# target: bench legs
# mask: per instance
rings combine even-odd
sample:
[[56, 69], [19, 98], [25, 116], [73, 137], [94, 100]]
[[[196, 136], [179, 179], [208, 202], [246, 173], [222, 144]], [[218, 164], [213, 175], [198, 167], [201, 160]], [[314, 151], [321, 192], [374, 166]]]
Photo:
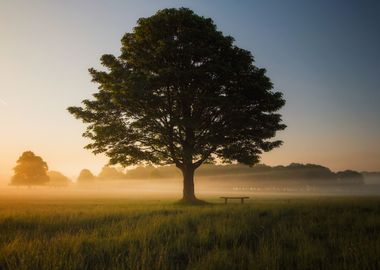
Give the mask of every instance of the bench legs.
[[[223, 198], [224, 200], [224, 204], [227, 204], [228, 203], [228, 199], [239, 199], [237, 198]], [[241, 202], [241, 204], [244, 204], [244, 200], [247, 198], [239, 198]]]

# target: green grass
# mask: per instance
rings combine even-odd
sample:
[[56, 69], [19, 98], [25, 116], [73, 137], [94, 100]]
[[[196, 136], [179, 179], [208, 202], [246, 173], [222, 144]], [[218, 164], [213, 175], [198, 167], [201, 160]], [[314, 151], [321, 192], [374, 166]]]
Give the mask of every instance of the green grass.
[[219, 269], [380, 269], [380, 198], [327, 198], [269, 199], [261, 198], [244, 205], [236, 204], [227, 205], [219, 204], [200, 206], [182, 206], [167, 202], [156, 202], [144, 203], [118, 200], [56, 201], [40, 201], [0, 202], [0, 269]]

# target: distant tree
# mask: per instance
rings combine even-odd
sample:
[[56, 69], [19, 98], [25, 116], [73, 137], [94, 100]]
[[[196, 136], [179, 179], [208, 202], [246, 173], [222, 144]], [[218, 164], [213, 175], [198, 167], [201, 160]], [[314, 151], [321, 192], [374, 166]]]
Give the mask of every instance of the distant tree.
[[277, 173], [277, 178], [284, 179], [289, 179], [306, 180], [313, 181], [311, 180], [320, 181], [324, 181], [327, 183], [333, 183], [336, 179], [335, 174], [328, 168], [320, 165], [314, 164], [306, 164], [292, 163], [287, 166], [280, 166], [275, 168], [273, 172]]
[[241, 174], [251, 174], [255, 172], [258, 165], [252, 166], [251, 167], [243, 164], [234, 164], [222, 165], [204, 164], [199, 168], [197, 172], [197, 176], [211, 176], [224, 175], [222, 176]]
[[69, 178], [64, 175], [61, 173], [57, 171], [50, 171], [47, 173], [50, 179], [51, 180], [47, 183], [51, 186], [57, 186], [55, 187], [62, 186], [67, 186], [70, 182]]
[[130, 169], [126, 172], [126, 177], [131, 179], [147, 179], [154, 178], [152, 179], [159, 178], [178, 178], [180, 172], [177, 167], [171, 165], [154, 167], [154, 166], [149, 165], [147, 166], [137, 166], [136, 168]]
[[127, 178], [138, 179], [144, 179], [151, 178], [152, 174], [153, 174], [154, 177], [154, 171], [156, 170], [154, 166], [150, 166], [150, 165], [148, 166], [137, 166], [136, 168], [130, 169], [127, 171], [126, 176]]
[[364, 178], [362, 174], [356, 171], [350, 170], [344, 170], [346, 171], [341, 171], [336, 173], [337, 177], [339, 182], [343, 184], [353, 184], [360, 185], [364, 184]]
[[47, 163], [39, 156], [37, 156], [31, 151], [25, 151], [17, 161], [17, 165], [13, 168], [15, 173], [11, 180], [11, 185], [24, 185], [29, 186], [38, 185], [42, 185], [46, 184], [49, 180], [49, 176], [47, 175], [48, 167]]
[[77, 179], [77, 182], [80, 183], [85, 183], [92, 182], [94, 181], [96, 177], [93, 175], [91, 171], [87, 169], [83, 169], [80, 173]]
[[160, 169], [155, 169], [150, 173], [149, 178], [163, 178], [163, 176], [159, 170]]
[[271, 141], [276, 132], [285, 128], [278, 111], [285, 103], [281, 93], [273, 91], [273, 84], [265, 74], [266, 70], [255, 66], [253, 57], [251, 53], [234, 45], [232, 37], [223, 35], [216, 27], [211, 19], [198, 16], [187, 8], [165, 9], [148, 18], [140, 18], [132, 33], [126, 33], [122, 39], [121, 55], [117, 57], [110, 55], [102, 55], [101, 62], [109, 71], [89, 70], [94, 82], [99, 84], [99, 92], [94, 95], [94, 100], [83, 100], [83, 107], [69, 107], [69, 112], [89, 125], [84, 135], [94, 141], [86, 147], [96, 153], [105, 153], [110, 159], [110, 164], [119, 164], [126, 166], [137, 164], [154, 164], [158, 165], [175, 164], [183, 173], [183, 202], [197, 203], [194, 191], [194, 171], [204, 162], [212, 162], [216, 159], [222, 162], [238, 162], [250, 165], [257, 163], [262, 152], [270, 150], [283, 144], [280, 140]]
[[125, 179], [126, 177], [126, 175], [119, 169], [114, 167], [108, 166], [104, 166], [98, 176], [99, 179], [108, 180], [116, 180]]
[[160, 166], [155, 169], [156, 170], [152, 172], [151, 175], [152, 178], [180, 178], [181, 176], [181, 171], [174, 165], [168, 165], [166, 166]]

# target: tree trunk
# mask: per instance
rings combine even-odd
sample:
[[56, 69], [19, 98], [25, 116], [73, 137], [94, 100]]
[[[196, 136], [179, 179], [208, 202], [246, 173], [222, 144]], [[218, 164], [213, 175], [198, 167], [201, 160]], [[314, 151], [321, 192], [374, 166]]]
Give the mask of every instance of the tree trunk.
[[197, 200], [195, 196], [194, 189], [194, 173], [195, 169], [193, 168], [186, 167], [182, 169], [183, 179], [183, 196], [182, 201], [187, 202], [192, 202]]

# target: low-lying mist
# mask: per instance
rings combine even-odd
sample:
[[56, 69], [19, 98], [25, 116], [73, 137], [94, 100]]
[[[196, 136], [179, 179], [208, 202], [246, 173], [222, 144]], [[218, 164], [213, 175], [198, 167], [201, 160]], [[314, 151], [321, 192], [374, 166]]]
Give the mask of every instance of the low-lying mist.
[[[0, 200], [21, 200], [25, 199], [29, 200], [58, 199], [108, 199], [155, 200], [173, 199], [173, 200], [181, 198], [182, 192], [182, 178], [161, 178], [159, 179], [135, 179], [113, 180], [108, 179], [96, 180], [90, 183], [78, 183], [72, 182], [65, 186], [34, 186], [30, 187], [22, 186], [3, 185], [0, 189]], [[221, 196], [248, 196], [252, 198], [260, 196], [294, 196], [337, 195], [341, 196], [348, 195], [380, 195], [380, 185], [374, 185], [346, 186], [330, 185], [299, 185], [294, 182], [263, 181], [259, 182], [249, 181], [235, 177], [232, 179], [225, 178], [221, 180], [214, 177], [197, 177], [195, 180], [195, 187], [196, 195], [200, 198], [218, 198]]]
[[[252, 197], [273, 195], [274, 196], [353, 195], [380, 195], [380, 173], [357, 172], [349, 170], [335, 173], [323, 166], [311, 164], [291, 164], [287, 166], [272, 166], [260, 165], [250, 167], [237, 164], [224, 166], [218, 165], [205, 165], [195, 172], [195, 194], [200, 198], [227, 196], [247, 196]], [[181, 172], [174, 166], [155, 167], [151, 166], [139, 167], [126, 171], [120, 168], [106, 167], [97, 175], [84, 168], [75, 180], [70, 179], [58, 171], [48, 171], [49, 181], [41, 185], [26, 184], [20, 185], [2, 183], [0, 187], [0, 199], [24, 199], [28, 198], [37, 199], [84, 199], [109, 198], [155, 200], [166, 199], [180, 199], [183, 186]]]

